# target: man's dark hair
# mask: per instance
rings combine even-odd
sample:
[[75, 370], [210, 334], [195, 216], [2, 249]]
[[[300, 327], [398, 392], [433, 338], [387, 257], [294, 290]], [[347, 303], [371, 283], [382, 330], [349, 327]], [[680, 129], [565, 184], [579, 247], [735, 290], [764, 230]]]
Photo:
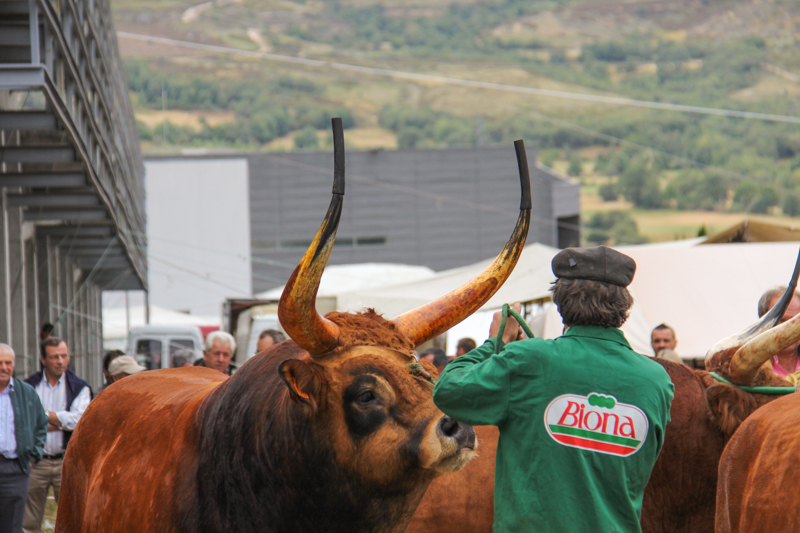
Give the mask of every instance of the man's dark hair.
[[433, 362], [434, 366], [439, 367], [443, 367], [447, 365], [451, 360], [441, 348], [436, 347], [432, 347], [423, 351], [419, 356], [421, 358], [428, 355], [433, 354]]
[[63, 339], [53, 336], [49, 336], [40, 343], [40, 353], [41, 357], [46, 357], [47, 354], [46, 349], [48, 347], [56, 347], [63, 343], [67, 344]]
[[273, 329], [266, 329], [259, 334], [258, 340], [260, 340], [267, 336], [271, 336], [275, 344], [277, 344], [285, 340], [285, 335], [281, 332], [277, 330]]
[[114, 350], [107, 351], [104, 355], [102, 363], [104, 370], [108, 371], [109, 365], [111, 361], [117, 357], [126, 354], [121, 350], [116, 349]]
[[53, 331], [54, 327], [53, 324], [49, 323], [50, 322], [45, 322], [41, 327], [40, 332], [49, 334]]
[[552, 298], [557, 307], [565, 326], [570, 327], [574, 325], [597, 325], [618, 328], [626, 321], [633, 303], [633, 299], [626, 287], [593, 280], [559, 278], [551, 286]]
[[673, 338], [674, 339], [676, 339], [676, 335], [674, 329], [664, 323], [661, 323], [654, 328], [651, 333], [651, 338], [653, 332], [663, 330], [668, 330], [672, 332]]
[[469, 338], [463, 338], [458, 341], [457, 346], [457, 350], [461, 349], [465, 354], [468, 353], [476, 348], [476, 343], [473, 339]]
[[[758, 302], [758, 314], [759, 318], [763, 317], [770, 309], [770, 303], [773, 298], [779, 297], [784, 294], [788, 287], [786, 286], [780, 286], [768, 290], [764, 293], [763, 293]], [[794, 293], [794, 298], [800, 299], [800, 292], [796, 291]]]

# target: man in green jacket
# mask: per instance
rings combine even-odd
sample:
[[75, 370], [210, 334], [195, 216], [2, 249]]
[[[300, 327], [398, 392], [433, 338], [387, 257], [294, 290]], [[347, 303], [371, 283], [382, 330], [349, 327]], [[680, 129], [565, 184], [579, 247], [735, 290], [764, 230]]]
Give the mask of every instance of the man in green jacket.
[[434, 389], [434, 402], [444, 413], [468, 424], [498, 426], [500, 433], [496, 459], [494, 533], [590, 532], [641, 532], [640, 515], [644, 490], [664, 440], [673, 393], [671, 380], [660, 365], [633, 351], [619, 328], [624, 322], [634, 301], [627, 289], [635, 272], [634, 260], [607, 247], [565, 249], [554, 257], [552, 267], [557, 279], [551, 290], [567, 331], [556, 340], [518, 340], [522, 331], [512, 318], [501, 335], [506, 346], [495, 355], [500, 319], [496, 313], [487, 343], [447, 365]]
[[31, 462], [38, 462], [42, 455], [47, 433], [48, 420], [38, 395], [30, 385], [13, 378], [15, 356], [10, 346], [0, 343], [0, 533], [10, 532], [17, 533], [21, 532], [28, 491], [28, 482]]

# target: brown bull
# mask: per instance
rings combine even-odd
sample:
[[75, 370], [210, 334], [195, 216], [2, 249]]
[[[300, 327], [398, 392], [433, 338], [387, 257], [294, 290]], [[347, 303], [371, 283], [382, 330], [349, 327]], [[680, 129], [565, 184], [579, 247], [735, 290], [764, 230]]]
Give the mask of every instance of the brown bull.
[[174, 369], [142, 373], [112, 385], [89, 406], [73, 436], [63, 465], [63, 481], [56, 528], [57, 533], [170, 532], [402, 532], [430, 482], [439, 474], [458, 470], [476, 453], [475, 430], [443, 415], [432, 403], [432, 365], [415, 361], [414, 347], [453, 326], [483, 304], [501, 286], [513, 268], [525, 242], [530, 215], [530, 194], [523, 146], [517, 145], [522, 187], [521, 210], [513, 236], [493, 264], [472, 282], [432, 303], [388, 321], [370, 311], [360, 314], [332, 313], [322, 318], [314, 308], [316, 291], [335, 238], [344, 192], [344, 169], [341, 121], [334, 119], [335, 178], [331, 205], [317, 236], [287, 284], [278, 309], [281, 321], [291, 339], [251, 359], [231, 378], [207, 368]]
[[[707, 371], [692, 370], [682, 365], [656, 359], [667, 371], [675, 386], [670, 421], [667, 427], [664, 444], [644, 494], [641, 523], [643, 533], [710, 533], [714, 531], [717, 478], [717, 469], [725, 444], [742, 421], [760, 406], [775, 399], [775, 395], [751, 393], [718, 381], [710, 372], [739, 385], [789, 387], [788, 383], [773, 373], [767, 359], [800, 338], [800, 332], [788, 325], [800, 320], [800, 316], [795, 320], [773, 327], [782, 316], [792, 297], [800, 271], [799, 257], [788, 289], [772, 310], [755, 324], [741, 333], [719, 342], [710, 350], [706, 360]], [[494, 483], [486, 481], [494, 475], [497, 432], [495, 428], [477, 427], [476, 431], [482, 447], [478, 457], [457, 474], [440, 478], [432, 483], [407, 529], [407, 533], [492, 533]]]
[[719, 479], [717, 495], [716, 531], [720, 533], [768, 533], [797, 531], [800, 526], [800, 507], [794, 501], [800, 475], [800, 395], [796, 393], [781, 398], [758, 410], [742, 424], [726, 446], [719, 465]]

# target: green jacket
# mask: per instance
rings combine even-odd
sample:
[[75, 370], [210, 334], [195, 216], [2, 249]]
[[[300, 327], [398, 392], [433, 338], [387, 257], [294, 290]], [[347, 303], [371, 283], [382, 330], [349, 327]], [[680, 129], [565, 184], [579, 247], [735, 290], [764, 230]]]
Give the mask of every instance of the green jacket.
[[38, 395], [33, 387], [12, 377], [14, 389], [10, 394], [14, 415], [15, 437], [17, 445], [16, 451], [20, 465], [25, 473], [29, 472], [31, 463], [36, 463], [41, 459], [47, 435], [48, 419]]
[[444, 413], [471, 425], [497, 425], [500, 431], [496, 460], [494, 532], [542, 533], [547, 532], [641, 532], [640, 515], [644, 490], [664, 440], [674, 388], [664, 368], [632, 350], [621, 330], [599, 326], [574, 326], [556, 340], [530, 339], [511, 343], [494, 356], [496, 339], [489, 339], [484, 345], [452, 362], [445, 368], [434, 389], [434, 402]]

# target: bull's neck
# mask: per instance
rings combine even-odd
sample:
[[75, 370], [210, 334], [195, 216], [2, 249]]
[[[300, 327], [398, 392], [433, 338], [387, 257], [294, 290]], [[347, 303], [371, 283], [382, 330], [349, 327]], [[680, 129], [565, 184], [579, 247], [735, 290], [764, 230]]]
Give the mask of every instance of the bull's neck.
[[361, 483], [339, 466], [328, 437], [299, 405], [290, 400], [286, 387], [241, 387], [235, 375], [210, 394], [200, 412], [201, 433], [197, 472], [197, 490], [192, 510], [186, 519], [187, 531], [202, 533], [231, 533], [243, 531], [260, 531], [271, 533], [322, 531], [329, 533], [400, 533], [405, 530], [430, 481], [430, 477], [406, 484], [406, 491], [379, 489]]

